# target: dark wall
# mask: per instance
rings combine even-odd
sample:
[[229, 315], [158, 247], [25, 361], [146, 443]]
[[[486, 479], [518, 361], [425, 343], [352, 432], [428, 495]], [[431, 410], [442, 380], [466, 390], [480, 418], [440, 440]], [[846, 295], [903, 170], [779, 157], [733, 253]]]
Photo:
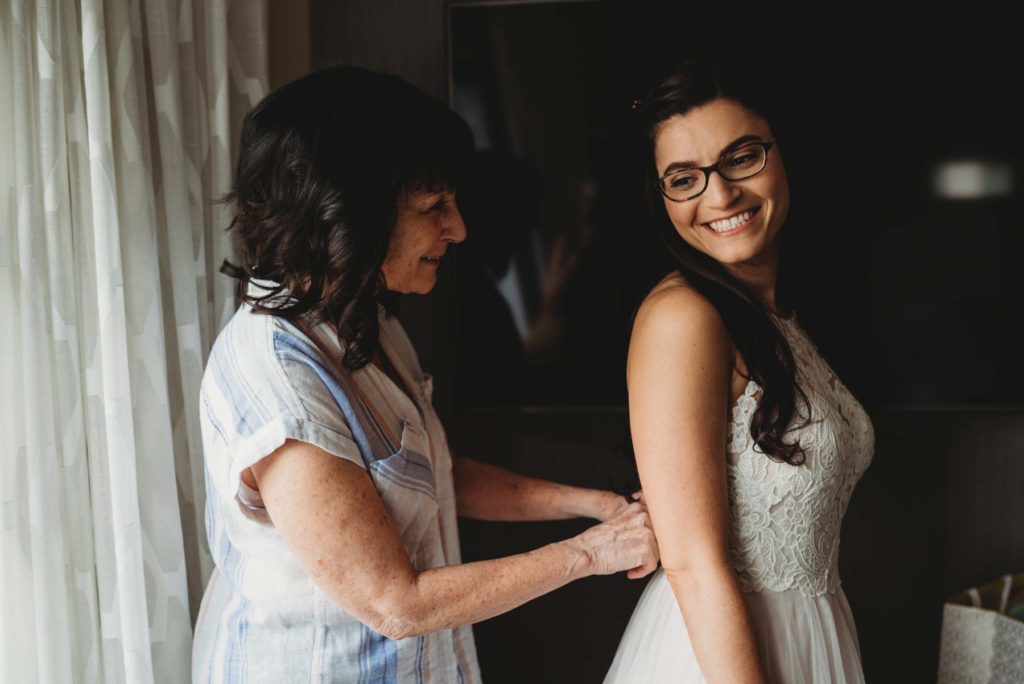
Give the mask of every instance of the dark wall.
[[[869, 406], [876, 429], [875, 459], [854, 494], [842, 532], [841, 575], [857, 624], [868, 682], [914, 682], [935, 681], [943, 598], [963, 589], [1024, 568], [1024, 420], [1021, 405], [934, 410], [884, 409], [884, 396]], [[622, 446], [628, 424], [624, 410], [481, 414], [456, 412], [451, 383], [456, 353], [453, 342], [455, 283], [449, 264], [432, 295], [403, 300], [402, 317], [427, 370], [435, 375], [435, 399], [455, 451], [525, 472], [581, 485], [607, 487], [622, 483], [627, 475]], [[583, 580], [510, 613], [475, 626], [482, 668], [487, 682], [598, 682], [607, 668], [643, 583], [611, 577]], [[445, 1], [412, 2], [353, 0], [346, 2], [311, 1], [313, 66], [342, 61], [399, 74], [438, 98], [447, 98]], [[740, 23], [761, 27], [760, 49], [799, 51], [813, 61], [818, 47], [808, 42], [809, 31], [821, 41], [844, 40], [850, 57], [835, 73], [854, 74], [863, 51], [906, 50], [915, 69], [927, 68], [929, 51], [970, 53], [969, 35], [998, 43], [998, 28], [1007, 23], [994, 16], [958, 14], [956, 25], [936, 26], [931, 18], [915, 16], [913, 24], [896, 26], [888, 13], [870, 12], [858, 4], [858, 15], [831, 20], [807, 15], [791, 28], [752, 15]], [[872, 361], [844, 343], [856, 327], [876, 325], [870, 305], [840, 282], [814, 282], [818, 298], [800, 313], [812, 334], [820, 330], [819, 347], [854, 392]], [[465, 522], [461, 528], [466, 560], [496, 557], [526, 550], [580, 531], [585, 523], [506, 524]], [[738, 18], [716, 17], [717, 21], [679, 23], [680, 41], [696, 33], [726, 35]], [[858, 113], [886, 107], [863, 81], [850, 96], [859, 101]], [[835, 201], [855, 210], [860, 199], [850, 188], [836, 188]], [[907, 89], [919, 82], [943, 83], [943, 74], [907, 74]], [[829, 278], [827, 243], [818, 243], [823, 250], [814, 277]], [[835, 126], [854, 129], [860, 122], [838, 114]], [[950, 97], [956, 96], [963, 74], [949, 79]], [[834, 306], [826, 294], [840, 291], [842, 306]], [[900, 152], [896, 150], [878, 165], [893, 164]], [[898, 169], [885, 167], [890, 179], [898, 178]], [[1019, 81], [1005, 85], [1019, 91]]]

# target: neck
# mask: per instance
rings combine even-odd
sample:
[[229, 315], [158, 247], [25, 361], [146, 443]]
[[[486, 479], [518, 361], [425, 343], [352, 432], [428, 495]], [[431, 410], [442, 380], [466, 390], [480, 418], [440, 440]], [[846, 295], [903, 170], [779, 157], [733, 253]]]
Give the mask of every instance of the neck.
[[726, 264], [725, 266], [732, 276], [744, 284], [754, 297], [759, 301], [770, 311], [780, 313], [776, 301], [776, 288], [778, 268], [777, 254], [768, 255], [760, 262], [747, 262], [735, 264]]

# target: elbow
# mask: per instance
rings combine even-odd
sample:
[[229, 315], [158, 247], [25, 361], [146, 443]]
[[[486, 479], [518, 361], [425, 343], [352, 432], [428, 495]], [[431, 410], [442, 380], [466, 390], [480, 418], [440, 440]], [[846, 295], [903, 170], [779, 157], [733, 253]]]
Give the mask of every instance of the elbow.
[[435, 625], [437, 619], [435, 607], [422, 592], [418, 580], [418, 574], [414, 570], [411, 574], [388, 578], [364, 576], [362, 590], [354, 592], [332, 582], [323, 588], [336, 606], [377, 634], [391, 640], [398, 640], [425, 635], [438, 629]]
[[689, 566], [679, 569], [666, 569], [666, 577], [679, 608], [685, 616], [694, 610], [706, 610], [709, 604], [720, 605], [742, 599], [742, 589], [734, 569], [729, 564], [715, 564], [704, 566]]
[[404, 591], [397, 591], [374, 602], [372, 614], [366, 622], [367, 626], [377, 633], [391, 640], [397, 640], [421, 636], [432, 631], [425, 617], [416, 605], [412, 589]]
[[372, 625], [368, 625], [375, 632], [391, 640], [399, 640], [423, 635], [427, 631], [417, 628], [416, 624], [410, 621], [403, 616], [392, 614], [385, 614], [377, 617]]
[[666, 564], [663, 558], [663, 565], [667, 578], [671, 585], [682, 591], [703, 591], [709, 583], [736, 582], [735, 570], [726, 558], [710, 557], [693, 559], [689, 562], [678, 562]]

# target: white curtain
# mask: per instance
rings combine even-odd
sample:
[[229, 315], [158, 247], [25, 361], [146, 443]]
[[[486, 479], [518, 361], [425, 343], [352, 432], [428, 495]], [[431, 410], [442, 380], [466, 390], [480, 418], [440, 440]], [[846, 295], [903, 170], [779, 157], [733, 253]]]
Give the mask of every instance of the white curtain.
[[240, 118], [264, 94], [266, 81], [266, 0], [6, 0], [0, 3], [0, 654], [0, 682], [183, 682], [189, 679], [191, 627], [211, 564], [203, 525], [204, 488], [197, 401], [202, 370], [213, 339], [236, 306], [230, 281], [216, 271], [228, 251], [228, 208], [213, 202], [229, 189]]

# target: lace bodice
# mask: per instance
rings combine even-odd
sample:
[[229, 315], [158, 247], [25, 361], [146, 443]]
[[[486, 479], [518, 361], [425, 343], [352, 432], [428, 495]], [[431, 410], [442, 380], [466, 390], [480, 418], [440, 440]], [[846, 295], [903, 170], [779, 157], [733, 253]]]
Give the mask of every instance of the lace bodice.
[[[729, 424], [727, 465], [731, 532], [729, 542], [730, 558], [745, 592], [796, 589], [809, 597], [835, 592], [840, 584], [837, 565], [840, 527], [855, 485], [870, 463], [874, 449], [874, 430], [866, 411], [837, 377], [793, 316], [787, 319], [772, 315], [790, 344], [797, 364], [797, 380], [811, 404], [811, 424], [786, 433], [785, 441], [799, 440], [806, 452], [805, 463], [799, 466], [774, 461], [754, 447], [749, 427], [762, 388], [752, 379], [733, 408]], [[792, 426], [804, 423], [807, 408], [798, 392]]]

